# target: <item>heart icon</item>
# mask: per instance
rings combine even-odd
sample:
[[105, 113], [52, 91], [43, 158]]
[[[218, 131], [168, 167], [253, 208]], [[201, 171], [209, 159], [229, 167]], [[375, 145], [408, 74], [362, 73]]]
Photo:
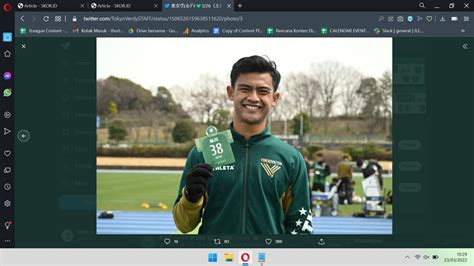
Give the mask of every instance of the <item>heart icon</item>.
[[429, 23], [433, 18], [432, 16], [427, 16], [426, 19]]
[[268, 245], [270, 245], [272, 243], [272, 239], [265, 239], [265, 243]]
[[5, 150], [4, 153], [5, 157], [6, 155], [7, 157], [11, 155], [11, 151], [9, 150]]
[[166, 238], [165, 237], [164, 242], [166, 245], [170, 244], [171, 240], [169, 238]]

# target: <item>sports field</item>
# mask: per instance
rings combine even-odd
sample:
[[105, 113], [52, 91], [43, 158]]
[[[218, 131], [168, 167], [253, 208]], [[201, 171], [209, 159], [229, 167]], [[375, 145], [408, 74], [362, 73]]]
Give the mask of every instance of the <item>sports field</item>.
[[[114, 211], [115, 219], [97, 219], [97, 233], [102, 234], [168, 234], [177, 233], [172, 217], [171, 210], [177, 195], [181, 174], [177, 171], [153, 171], [121, 170], [98, 170], [97, 177], [97, 212], [108, 210]], [[345, 217], [323, 217], [312, 219], [316, 234], [392, 234], [392, 220], [376, 218], [351, 218], [352, 214], [361, 211], [361, 204], [339, 205], [339, 215]], [[356, 194], [363, 196], [361, 184], [361, 177], [354, 177], [356, 184], [355, 190]], [[385, 191], [392, 190], [392, 178], [384, 178]], [[387, 214], [392, 213], [392, 206], [387, 204]]]
[[[119, 170], [115, 171], [111, 170], [110, 172], [103, 172], [99, 171], [97, 174], [97, 206], [98, 210], [106, 210], [163, 211], [169, 211], [173, 205], [176, 198], [181, 175], [177, 172], [171, 171], [121, 171]], [[157, 207], [160, 202], [165, 204], [169, 207], [167, 210]], [[143, 202], [150, 205], [149, 209], [142, 207]]]

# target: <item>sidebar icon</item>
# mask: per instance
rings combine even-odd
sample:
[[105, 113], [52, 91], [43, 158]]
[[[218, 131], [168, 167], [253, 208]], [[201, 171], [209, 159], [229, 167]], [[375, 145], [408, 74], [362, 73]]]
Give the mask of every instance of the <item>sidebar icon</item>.
[[14, 13], [16, 7], [9, 3], [2, 3], [3, 8], [0, 12], [0, 32], [2, 36], [2, 40], [0, 44], [0, 127], [0, 159], [0, 237], [0, 248], [13, 248], [15, 245], [14, 231], [15, 227], [14, 218], [15, 200], [15, 169], [14, 162], [16, 134], [14, 116], [15, 93], [14, 81], [16, 77], [14, 72], [15, 46]]

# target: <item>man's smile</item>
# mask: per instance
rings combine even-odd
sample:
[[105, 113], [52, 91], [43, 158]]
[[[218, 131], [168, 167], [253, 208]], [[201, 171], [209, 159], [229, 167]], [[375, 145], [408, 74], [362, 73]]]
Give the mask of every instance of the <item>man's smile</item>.
[[250, 110], [258, 110], [262, 108], [263, 108], [263, 107], [257, 104], [243, 104], [244, 108]]

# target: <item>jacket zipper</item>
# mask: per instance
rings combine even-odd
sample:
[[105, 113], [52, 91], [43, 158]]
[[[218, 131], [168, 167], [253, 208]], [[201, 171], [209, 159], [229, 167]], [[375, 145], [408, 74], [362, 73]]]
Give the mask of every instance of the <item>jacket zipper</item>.
[[247, 186], [248, 158], [249, 141], [247, 139], [246, 141], [246, 150], [244, 171], [243, 186], [243, 215], [242, 230], [242, 234], [245, 234], [245, 228], [246, 214], [246, 210], [247, 196], [246, 198]]

